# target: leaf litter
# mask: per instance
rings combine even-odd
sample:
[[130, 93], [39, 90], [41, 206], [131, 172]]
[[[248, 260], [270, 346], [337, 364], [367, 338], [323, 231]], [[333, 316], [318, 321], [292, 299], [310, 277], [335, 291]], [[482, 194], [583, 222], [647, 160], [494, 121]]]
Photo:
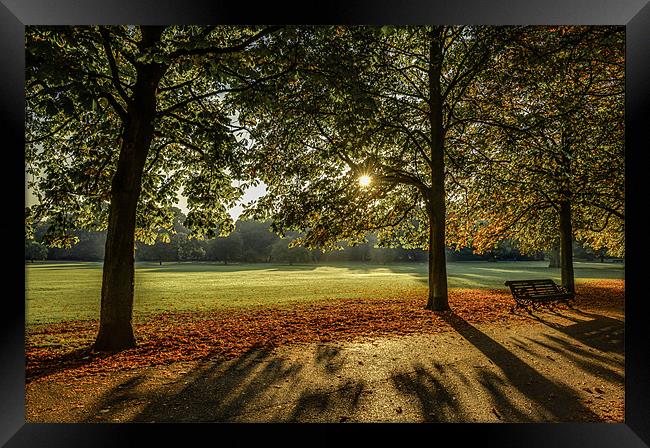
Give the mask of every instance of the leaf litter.
[[[254, 348], [272, 349], [281, 345], [366, 339], [381, 336], [421, 334], [453, 331], [445, 319], [454, 314], [472, 324], [493, 323], [524, 324], [531, 321], [524, 313], [514, 314], [510, 312], [513, 300], [509, 290], [450, 289], [449, 296], [450, 312], [432, 312], [424, 309], [426, 294], [421, 291], [407, 291], [390, 297], [366, 299], [339, 299], [322, 302], [280, 307], [257, 307], [238, 309], [188, 312], [166, 312], [133, 320], [137, 347], [117, 353], [100, 353], [89, 350], [98, 329], [98, 321], [90, 320], [36, 325], [26, 328], [26, 382], [47, 381], [82, 381], [92, 376], [104, 376], [115, 372], [179, 362], [237, 357]], [[620, 280], [604, 280], [577, 284], [576, 308], [591, 308], [622, 309], [624, 298], [624, 282]]]

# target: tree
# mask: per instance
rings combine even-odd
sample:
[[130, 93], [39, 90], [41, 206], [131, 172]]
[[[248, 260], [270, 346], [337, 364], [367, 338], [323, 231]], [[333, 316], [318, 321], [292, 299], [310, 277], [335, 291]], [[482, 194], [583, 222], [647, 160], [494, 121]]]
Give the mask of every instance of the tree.
[[262, 222], [254, 220], [238, 220], [236, 224], [236, 233], [241, 237], [242, 251], [242, 256], [246, 261], [253, 262], [265, 262], [269, 261], [273, 244], [279, 240], [278, 236], [270, 230], [271, 222], [267, 221]]
[[158, 240], [153, 244], [137, 243], [137, 246], [135, 255], [137, 261], [157, 261], [161, 266], [163, 262], [179, 261], [179, 248], [181, 244], [181, 240], [186, 238], [186, 234], [175, 234], [167, 242]]
[[528, 27], [519, 34], [511, 54], [512, 69], [499, 79], [500, 89], [487, 90], [474, 110], [491, 110], [498, 120], [474, 120], [482, 125], [475, 131], [485, 155], [475, 180], [473, 192], [486, 214], [480, 217], [473, 243], [481, 250], [489, 250], [499, 238], [516, 238], [525, 252], [559, 249], [562, 284], [571, 291], [575, 290], [573, 268], [573, 243], [576, 236], [592, 241], [594, 245], [623, 248], [624, 222], [624, 188], [623, 104], [624, 82], [623, 63], [624, 45], [622, 29], [614, 27]]
[[291, 266], [295, 263], [305, 262], [309, 261], [311, 257], [308, 250], [303, 247], [296, 246], [292, 246], [293, 240], [290, 238], [283, 238], [273, 244], [270, 257], [272, 262], [288, 262]]
[[561, 267], [560, 260], [560, 254], [559, 247], [554, 247], [547, 251], [548, 252], [549, 264], [548, 268], [559, 268]]
[[369, 241], [351, 246], [348, 246], [344, 249], [347, 254], [347, 259], [351, 261], [358, 261], [365, 262], [370, 260], [372, 252], [372, 247]]
[[179, 261], [179, 251], [182, 244], [187, 238], [188, 233], [192, 233], [183, 224], [187, 218], [178, 207], [172, 207], [173, 221], [170, 229], [158, 229], [155, 241], [152, 245], [142, 242], [136, 243], [136, 251], [135, 255], [137, 260], [154, 261], [158, 261], [161, 265], [165, 261]]
[[60, 259], [92, 261], [101, 261], [104, 257], [104, 251], [106, 236], [105, 232], [77, 230], [72, 233], [76, 242], [67, 248], [50, 247], [48, 250], [48, 258], [53, 259]]
[[206, 255], [205, 243], [206, 242], [191, 238], [183, 238], [180, 242], [178, 249], [178, 258], [183, 261], [199, 261], [204, 259]]
[[242, 258], [243, 248], [241, 236], [237, 233], [233, 233], [226, 237], [222, 237], [211, 240], [208, 243], [207, 253], [210, 258], [216, 260], [223, 261], [227, 266], [228, 262], [238, 261]]
[[36, 260], [43, 260], [47, 259], [48, 252], [46, 247], [40, 243], [34, 240], [25, 239], [25, 260], [29, 260], [33, 262]]
[[131, 322], [134, 284], [134, 244], [136, 239], [152, 243], [158, 228], [170, 228], [173, 217], [171, 210], [180, 188], [188, 199], [189, 212], [185, 223], [197, 236], [228, 232], [233, 225], [227, 210], [242, 193], [242, 186], [234, 186], [233, 180], [240, 177], [240, 152], [246, 143], [235, 139], [232, 110], [223, 95], [233, 90], [245, 91], [253, 88], [275, 64], [265, 64], [271, 56], [263, 42], [275, 27], [113, 26], [89, 26], [85, 27], [26, 27], [26, 163], [39, 203], [27, 211], [28, 223], [47, 216], [51, 224], [47, 237], [48, 242], [59, 245], [70, 245], [72, 230], [96, 225], [107, 230], [101, 297], [100, 328], [93, 347], [97, 350], [120, 350], [136, 345]]
[[273, 98], [264, 104], [254, 94], [244, 99], [240, 122], [247, 126], [255, 142], [253, 172], [267, 184], [268, 195], [258, 203], [256, 216], [273, 218], [274, 229], [280, 232], [293, 229], [306, 232], [299, 242], [307, 247], [331, 248], [339, 241], [362, 242], [369, 231], [377, 231], [380, 243], [429, 249], [429, 292], [426, 308], [433, 310], [449, 310], [445, 256], [445, 231], [455, 210], [447, 207], [464, 194], [453, 174], [454, 166], [464, 149], [454, 142], [463, 135], [466, 124], [463, 114], [480, 74], [488, 70], [503, 46], [505, 29], [492, 27], [338, 27], [307, 28], [303, 32], [299, 67], [294, 77], [278, 79], [264, 94]]

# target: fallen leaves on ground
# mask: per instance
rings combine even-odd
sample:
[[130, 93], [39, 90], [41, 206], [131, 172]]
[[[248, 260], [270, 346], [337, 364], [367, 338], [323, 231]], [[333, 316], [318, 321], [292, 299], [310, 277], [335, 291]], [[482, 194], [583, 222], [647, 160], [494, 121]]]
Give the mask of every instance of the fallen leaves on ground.
[[[338, 299], [327, 302], [307, 303], [288, 307], [164, 313], [136, 320], [133, 324], [138, 346], [115, 354], [93, 352], [89, 350], [98, 329], [98, 321], [77, 321], [35, 326], [27, 329], [26, 342], [26, 383], [44, 380], [66, 379], [79, 381], [88, 376], [101, 376], [117, 371], [184, 361], [201, 360], [222, 357], [233, 358], [255, 348], [272, 348], [280, 345], [317, 342], [342, 341], [370, 337], [452, 331], [448, 319], [454, 315], [472, 324], [519, 321], [523, 323], [529, 320], [526, 316], [510, 313], [513, 298], [508, 290], [477, 290], [453, 289], [449, 292], [449, 303], [453, 312], [432, 312], [424, 309], [426, 296], [424, 291], [412, 291], [381, 299]], [[609, 280], [579, 284], [576, 305], [579, 309], [602, 307], [621, 310], [623, 306], [624, 281]]]

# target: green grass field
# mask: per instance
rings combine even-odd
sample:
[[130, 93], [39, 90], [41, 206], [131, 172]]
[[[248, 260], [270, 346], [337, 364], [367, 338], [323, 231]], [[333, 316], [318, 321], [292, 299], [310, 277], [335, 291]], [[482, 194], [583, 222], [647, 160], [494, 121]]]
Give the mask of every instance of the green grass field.
[[[423, 264], [407, 264], [377, 265], [354, 263], [323, 265], [277, 265], [265, 264], [225, 265], [201, 263], [136, 263], [135, 316], [166, 311], [188, 311], [220, 308], [273, 305], [289, 305], [296, 302], [319, 301], [340, 298], [391, 296], [408, 289], [426, 289], [427, 266]], [[102, 269], [101, 263], [78, 262], [64, 263], [43, 262], [26, 265], [26, 321], [28, 325], [98, 317]], [[447, 265], [450, 288], [502, 289], [506, 280], [540, 278], [560, 279], [559, 269], [549, 269], [546, 262], [456, 262]], [[576, 281], [599, 279], [624, 279], [624, 268], [623, 264], [575, 262]]]

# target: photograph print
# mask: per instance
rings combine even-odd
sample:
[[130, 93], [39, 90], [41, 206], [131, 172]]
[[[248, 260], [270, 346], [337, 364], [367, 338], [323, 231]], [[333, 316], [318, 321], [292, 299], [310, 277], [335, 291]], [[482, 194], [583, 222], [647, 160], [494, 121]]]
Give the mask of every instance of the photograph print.
[[625, 26], [594, 25], [407, 25], [168, 25], [26, 25], [25, 30], [25, 417], [28, 423], [150, 422], [307, 423], [470, 423], [625, 422]]

